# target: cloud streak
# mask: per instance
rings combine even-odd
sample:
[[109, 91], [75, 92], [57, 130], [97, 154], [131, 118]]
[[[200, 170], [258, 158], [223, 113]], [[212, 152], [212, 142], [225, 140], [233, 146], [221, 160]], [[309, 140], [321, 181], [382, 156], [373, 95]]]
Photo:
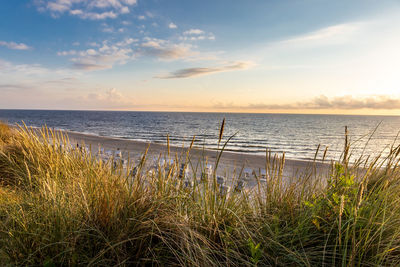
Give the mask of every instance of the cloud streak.
[[25, 85], [19, 84], [0, 84], [0, 90], [25, 90], [30, 88]]
[[330, 26], [311, 32], [285, 40], [279, 42], [279, 44], [290, 44], [292, 45], [307, 44], [311, 43], [312, 44], [320, 42], [345, 42], [358, 31], [363, 27], [363, 23], [346, 23], [344, 24], [339, 24]]
[[0, 46], [6, 47], [10, 49], [17, 50], [28, 50], [32, 48], [23, 43], [8, 42], [4, 41], [0, 41]]
[[207, 67], [189, 68], [181, 69], [165, 75], [156, 76], [155, 78], [164, 79], [188, 78], [206, 75], [221, 72], [233, 71], [237, 70], [241, 70], [249, 68], [252, 64], [253, 63], [247, 62], [235, 62], [230, 64], [222, 66], [216, 67]]

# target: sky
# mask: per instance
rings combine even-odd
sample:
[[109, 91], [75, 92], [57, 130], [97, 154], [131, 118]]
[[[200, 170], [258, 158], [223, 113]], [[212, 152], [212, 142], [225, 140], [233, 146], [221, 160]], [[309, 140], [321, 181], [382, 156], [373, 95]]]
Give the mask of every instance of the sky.
[[0, 6], [0, 109], [120, 110], [271, 113], [303, 113], [400, 115], [400, 1], [396, 0], [278, 0], [202, 0], [29, 0], [3, 1]]

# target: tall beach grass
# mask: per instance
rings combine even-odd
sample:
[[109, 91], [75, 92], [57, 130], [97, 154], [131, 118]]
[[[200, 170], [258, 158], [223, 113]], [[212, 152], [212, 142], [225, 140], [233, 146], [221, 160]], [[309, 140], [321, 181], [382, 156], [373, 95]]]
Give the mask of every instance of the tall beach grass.
[[[121, 166], [114, 167], [112, 162], [103, 162], [89, 152], [71, 148], [68, 137], [62, 133], [45, 128], [34, 130], [24, 126], [16, 129], [0, 123], [0, 263], [4, 265], [73, 266], [80, 265], [103, 266], [115, 265], [126, 266], [146, 265], [165, 266], [400, 266], [400, 196], [399, 147], [392, 147], [388, 156], [356, 161], [350, 165], [348, 157], [352, 147], [346, 142], [342, 159], [331, 163], [331, 173], [325, 177], [315, 177], [312, 172], [297, 178], [296, 182], [289, 184], [283, 182], [284, 157], [275, 157], [267, 152], [266, 157], [267, 183], [261, 183], [254, 189], [222, 194], [216, 184], [215, 173], [205, 181], [196, 180], [192, 186], [186, 186], [179, 174], [179, 164], [191, 165], [190, 152], [179, 158], [172, 168], [149, 172], [146, 152], [136, 166], [137, 173], [133, 175]], [[221, 143], [222, 129], [217, 143]]]

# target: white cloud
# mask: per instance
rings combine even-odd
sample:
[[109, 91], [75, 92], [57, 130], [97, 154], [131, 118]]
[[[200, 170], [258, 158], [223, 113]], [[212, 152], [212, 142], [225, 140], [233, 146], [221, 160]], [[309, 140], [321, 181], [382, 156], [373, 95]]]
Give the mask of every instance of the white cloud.
[[48, 11], [54, 17], [58, 17], [62, 15], [67, 13], [73, 16], [76, 16], [83, 19], [97, 20], [101, 20], [109, 18], [113, 19], [118, 17], [119, 15], [124, 14], [130, 13], [129, 7], [134, 5], [138, 2], [135, 0], [90, 0], [92, 1], [84, 0], [36, 0], [35, 2], [37, 6], [39, 11], [44, 12]]
[[171, 22], [172, 23], [169, 23], [168, 27], [171, 29], [176, 29], [177, 27], [177, 25]]
[[2, 46], [6, 47], [10, 49], [17, 50], [28, 50], [32, 48], [23, 43], [8, 42], [4, 41], [0, 41], [0, 46]]
[[116, 43], [117, 46], [127, 46], [132, 44], [139, 41], [138, 40], [138, 39], [131, 38], [127, 38], [122, 41]]
[[129, 46], [138, 41], [138, 40], [131, 38], [127, 38], [121, 41], [111, 44], [107, 41], [104, 41], [101, 46], [79, 51], [73, 50], [67, 51], [63, 51], [56, 53], [60, 56], [72, 56], [69, 61], [73, 62], [73, 68], [83, 70], [90, 71], [107, 69], [111, 68], [115, 65], [120, 65], [124, 64], [130, 60], [134, 59], [134, 50]]
[[141, 20], [145, 20], [147, 18], [143, 15], [141, 15], [137, 17], [139, 18], [137, 19]]
[[36, 81], [46, 79], [50, 76], [55, 78], [54, 79], [67, 76], [69, 77], [73, 76], [73, 77], [81, 75], [80, 73], [69, 69], [58, 68], [54, 68], [50, 69], [45, 67], [40, 64], [17, 64], [7, 61], [0, 59], [0, 81], [10, 84], [15, 82], [20, 84], [22, 80], [23, 82], [28, 83], [31, 81]]
[[102, 23], [101, 27], [101, 31], [105, 32], [106, 33], [113, 33], [115, 31], [113, 27], [108, 25], [107, 23]]
[[[10, 108], [38, 108], [61, 109], [92, 109], [96, 110], [103, 109], [127, 109], [136, 107], [135, 103], [135, 99], [123, 93], [115, 88], [105, 90], [101, 88], [89, 88], [78, 80], [71, 78], [58, 79], [40, 82], [34, 82], [0, 83], [0, 91], [3, 93], [0, 99], [0, 106]], [[25, 97], [21, 98], [22, 93]]]
[[178, 38], [181, 40], [188, 41], [211, 40], [215, 40], [215, 38], [214, 34], [210, 33], [209, 34], [193, 35], [185, 35]]
[[81, 97], [75, 97], [67, 99], [70, 103], [72, 101], [78, 104], [78, 108], [81, 106], [87, 107], [91, 109], [93, 108], [98, 109], [122, 109], [131, 108], [136, 106], [134, 99], [126, 95], [125, 95], [115, 88], [112, 88], [107, 90], [98, 92], [90, 93]]
[[[113, 11], [108, 11], [106, 12], [98, 13], [90, 12], [78, 14], [82, 19], [99, 20], [107, 19], [108, 18], [113, 18], [111, 19], [117, 18], [118, 14]], [[73, 13], [72, 15], [74, 15]]]
[[123, 2], [129, 5], [133, 5], [137, 3], [137, 0], [123, 0]]
[[30, 75], [44, 75], [49, 73], [51, 71], [48, 69], [43, 67], [39, 64], [14, 64], [10, 62], [6, 61], [0, 60], [0, 70], [3, 70], [0, 74], [15, 75], [13, 74]]
[[190, 56], [197, 54], [191, 50], [191, 46], [183, 43], [179, 44], [174, 44], [166, 40], [154, 38], [145, 37], [141, 45], [142, 49], [141, 48], [141, 53], [148, 56], [153, 56], [165, 60], [173, 60], [186, 58]]
[[152, 12], [146, 11], [145, 13], [148, 18], [154, 18], [155, 16]]
[[208, 40], [215, 40], [215, 36], [213, 33], [209, 32], [208, 33], [200, 29], [189, 29], [191, 30], [184, 31], [182, 36], [179, 37], [180, 40], [189, 41]]
[[112, 88], [107, 90], [103, 93], [104, 92], [99, 93], [95, 93], [88, 95], [92, 98], [98, 100], [102, 100], [100, 101], [106, 100], [111, 102], [120, 101], [125, 98], [123, 96], [116, 88]]
[[182, 34], [187, 35], [197, 35], [204, 34], [204, 31], [199, 29], [191, 29], [186, 31]]
[[164, 40], [154, 38], [150, 38], [146, 37], [145, 40], [146, 41], [141, 44], [142, 47], [154, 48], [158, 48], [162, 46], [161, 45], [166, 43], [166, 41]]
[[71, 50], [67, 51], [63, 51], [57, 52], [58, 57], [59, 56], [63, 56], [76, 55], [77, 53], [77, 51], [75, 50]]
[[94, 47], [99, 47], [100, 45], [98, 43], [94, 42], [89, 42], [88, 45]]
[[207, 54], [205, 57], [201, 52], [192, 49], [196, 46], [185, 43], [177, 43], [169, 40], [147, 37], [145, 37], [141, 40], [131, 38], [127, 38], [120, 40], [115, 40], [115, 39], [103, 41], [102, 43], [91, 43], [83, 50], [79, 50], [75, 49], [57, 52], [58, 56], [68, 57], [70, 62], [72, 62], [72, 67], [76, 69], [89, 71], [109, 69], [117, 65], [122, 65], [135, 59], [140, 56], [147, 56], [162, 60], [179, 60], [179, 59], [188, 61], [211, 60], [216, 60], [215, 55]]

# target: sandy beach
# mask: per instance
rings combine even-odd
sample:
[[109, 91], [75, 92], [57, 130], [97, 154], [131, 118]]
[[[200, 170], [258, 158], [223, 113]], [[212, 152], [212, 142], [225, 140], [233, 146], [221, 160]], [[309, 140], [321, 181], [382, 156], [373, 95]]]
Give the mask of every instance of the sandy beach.
[[[106, 151], [121, 151], [123, 158], [127, 159], [128, 157], [133, 161], [137, 163], [148, 147], [147, 161], [151, 161], [160, 157], [162, 158], [166, 157], [168, 152], [167, 145], [108, 137], [103, 137], [75, 132], [65, 131], [68, 134], [71, 144], [76, 144], [85, 145], [91, 148], [91, 153], [96, 153], [101, 147]], [[266, 156], [248, 154], [244, 153], [223, 152], [217, 170], [217, 174], [227, 177], [238, 177], [242, 169], [251, 169], [259, 176], [265, 169], [268, 176], [278, 169], [266, 168]], [[295, 182], [298, 178], [311, 173], [315, 176], [326, 175], [329, 171], [331, 164], [327, 163], [299, 160], [285, 159], [285, 164], [283, 170], [283, 176], [286, 181], [291, 182]], [[200, 166], [206, 162], [215, 166], [217, 155], [217, 151], [196, 148], [192, 148], [189, 153], [192, 170]], [[170, 146], [170, 158], [177, 159], [181, 162], [185, 161], [186, 155], [189, 148], [183, 147]], [[255, 176], [252, 174], [247, 183], [251, 186], [256, 184]], [[283, 156], [278, 153], [276, 163]], [[275, 164], [269, 164], [270, 167]]]

